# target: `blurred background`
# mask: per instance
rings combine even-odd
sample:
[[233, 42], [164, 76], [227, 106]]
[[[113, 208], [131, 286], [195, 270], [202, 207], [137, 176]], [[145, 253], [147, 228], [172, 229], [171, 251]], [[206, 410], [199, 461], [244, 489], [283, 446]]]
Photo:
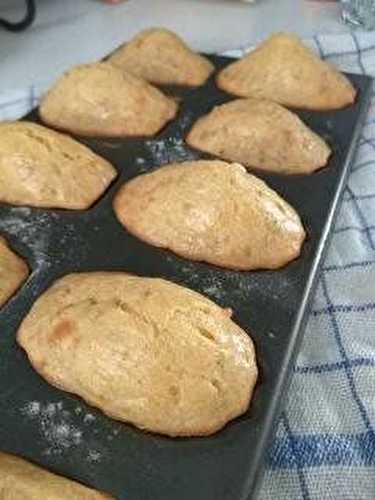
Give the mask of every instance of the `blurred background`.
[[[0, 90], [12, 88], [18, 82], [20, 86], [33, 82], [54, 78], [73, 64], [98, 59], [143, 28], [151, 26], [164, 26], [176, 31], [194, 48], [202, 51], [215, 52], [242, 47], [255, 43], [272, 31], [283, 30], [293, 31], [303, 36], [312, 36], [317, 30], [327, 33], [336, 33], [349, 30], [340, 18], [340, 7], [338, 2], [302, 0], [258, 0], [254, 3], [246, 3], [236, 0], [128, 0], [114, 5], [98, 0], [36, 0], [36, 17], [31, 27], [18, 33], [13, 33], [0, 28], [0, 64], [1, 69]], [[25, 14], [25, 0], [0, 0], [0, 18], [18, 22]]]

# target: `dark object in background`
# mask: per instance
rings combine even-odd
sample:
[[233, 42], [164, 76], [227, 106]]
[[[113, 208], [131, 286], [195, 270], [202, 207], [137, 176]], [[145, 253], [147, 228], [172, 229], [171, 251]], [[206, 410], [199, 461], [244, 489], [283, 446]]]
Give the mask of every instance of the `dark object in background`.
[[26, 0], [26, 15], [21, 21], [17, 22], [11, 22], [4, 19], [0, 17], [0, 26], [5, 28], [6, 30], [16, 32], [24, 30], [30, 26], [33, 22], [35, 18], [36, 8], [35, 4], [35, 0]]

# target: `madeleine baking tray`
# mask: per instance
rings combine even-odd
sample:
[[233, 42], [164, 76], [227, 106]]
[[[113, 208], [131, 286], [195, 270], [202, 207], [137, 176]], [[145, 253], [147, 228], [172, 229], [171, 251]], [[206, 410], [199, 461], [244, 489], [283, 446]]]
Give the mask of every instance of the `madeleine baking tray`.
[[[371, 80], [366, 76], [347, 75], [358, 90], [358, 98], [353, 106], [334, 112], [297, 112], [309, 126], [328, 141], [334, 152], [327, 167], [311, 175], [283, 176], [258, 172], [259, 176], [297, 209], [309, 234], [300, 258], [278, 271], [236, 272], [179, 258], [170, 252], [152, 247], [131, 236], [117, 221], [112, 210], [113, 195], [124, 181], [168, 162], [210, 157], [188, 148], [183, 139], [193, 122], [213, 106], [228, 101], [231, 97], [217, 89], [212, 78], [203, 87], [196, 89], [167, 89], [181, 101], [178, 118], [155, 138], [128, 140], [79, 139], [112, 163], [118, 171], [118, 177], [101, 199], [88, 211], [41, 210], [0, 205], [0, 232], [7, 236], [14, 249], [27, 259], [32, 271], [27, 282], [0, 312], [0, 449], [21, 455], [58, 473], [111, 493], [120, 500], [242, 500], [255, 498], [264, 469], [265, 456], [270, 447], [284, 401], [292, 366], [299, 347], [320, 264], [323, 259], [348, 173], [351, 167], [370, 98]], [[249, 411], [210, 438], [173, 439], [142, 432], [129, 425], [112, 420], [74, 396], [53, 388], [33, 371], [24, 353], [15, 342], [18, 325], [37, 297], [58, 277], [70, 272], [90, 270], [123, 270], [141, 275], [162, 277], [201, 292], [223, 306], [233, 308], [235, 320], [251, 335], [255, 343], [260, 370], [259, 382]], [[210, 57], [218, 69], [232, 61], [228, 58]], [[33, 112], [27, 118], [38, 122], [37, 113]]]

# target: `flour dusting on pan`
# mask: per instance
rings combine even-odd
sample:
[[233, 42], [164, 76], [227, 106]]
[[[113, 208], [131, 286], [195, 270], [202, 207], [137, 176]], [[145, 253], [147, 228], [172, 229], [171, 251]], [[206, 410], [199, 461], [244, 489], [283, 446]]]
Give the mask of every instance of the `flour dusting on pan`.
[[[37, 424], [41, 438], [47, 445], [43, 450], [43, 454], [50, 456], [58, 456], [79, 447], [84, 447], [84, 455], [88, 463], [97, 463], [101, 461], [103, 452], [97, 449], [91, 448], [87, 448], [85, 436], [85, 432], [96, 430], [89, 427], [95, 424], [96, 418], [92, 413], [85, 413], [82, 408], [77, 406], [75, 410], [71, 412], [63, 408], [63, 402], [51, 403], [43, 403], [36, 401], [30, 401], [22, 407], [21, 412], [25, 418], [29, 419]], [[81, 422], [80, 426], [73, 422], [77, 420], [77, 414]]]

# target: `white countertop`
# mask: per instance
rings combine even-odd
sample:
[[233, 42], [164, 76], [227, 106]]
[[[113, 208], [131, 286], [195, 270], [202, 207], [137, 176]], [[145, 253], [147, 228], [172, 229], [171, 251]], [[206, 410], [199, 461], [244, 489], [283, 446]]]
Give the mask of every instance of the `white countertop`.
[[[342, 32], [349, 29], [341, 22], [338, 3], [301, 0], [260, 0], [255, 4], [242, 3], [237, 0], [129, 0], [120, 5], [110, 6], [94, 0], [36, 0], [38, 8], [36, 23], [24, 33], [16, 34], [0, 30], [0, 91], [24, 87], [32, 83], [39, 84], [51, 81], [70, 66], [82, 62], [98, 59], [143, 28], [151, 26], [166, 26], [177, 32], [197, 50], [210, 52], [221, 51], [255, 43], [274, 31], [288, 30], [306, 37], [318, 32]], [[11, 19], [22, 16], [24, 2], [11, 0], [0, 0], [0, 15]]]

